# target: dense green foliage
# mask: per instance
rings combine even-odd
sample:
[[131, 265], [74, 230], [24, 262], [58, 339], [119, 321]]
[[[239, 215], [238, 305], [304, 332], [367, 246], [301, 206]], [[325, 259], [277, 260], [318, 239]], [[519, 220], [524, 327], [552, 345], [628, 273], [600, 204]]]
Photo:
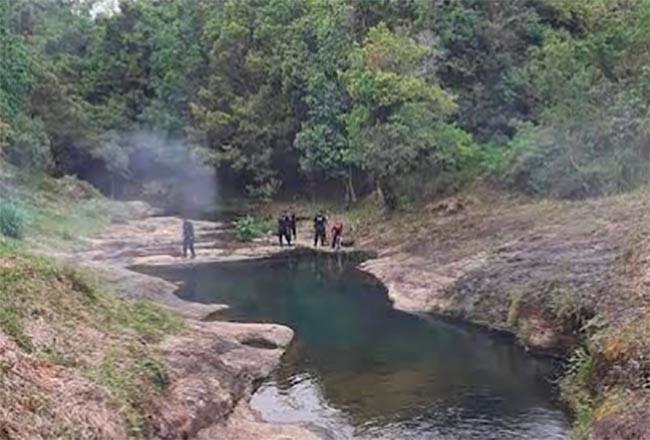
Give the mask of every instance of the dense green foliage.
[[146, 132], [189, 146], [220, 171], [221, 178], [254, 196], [268, 198], [279, 190], [338, 181], [351, 202], [359, 190], [379, 189], [389, 207], [398, 205], [401, 199], [456, 189], [480, 175], [530, 193], [576, 198], [622, 191], [647, 182], [650, 141], [650, 2], [646, 0], [513, 0], [498, 2], [475, 0], [424, 1], [413, 0], [124, 0], [117, 11], [101, 10], [93, 0], [0, 1], [0, 147], [8, 160], [22, 167], [42, 169], [58, 174], [75, 173], [105, 189], [139, 180], [142, 160], [153, 162], [164, 175], [180, 167], [176, 154], [161, 152], [143, 158], [135, 133]]
[[15, 205], [7, 201], [0, 201], [0, 234], [1, 234], [7, 237], [18, 239], [22, 238], [25, 224], [25, 214]]
[[236, 236], [238, 240], [245, 242], [252, 241], [253, 239], [267, 235], [272, 232], [272, 222], [265, 220], [256, 218], [250, 215], [246, 215], [237, 219], [234, 223]]

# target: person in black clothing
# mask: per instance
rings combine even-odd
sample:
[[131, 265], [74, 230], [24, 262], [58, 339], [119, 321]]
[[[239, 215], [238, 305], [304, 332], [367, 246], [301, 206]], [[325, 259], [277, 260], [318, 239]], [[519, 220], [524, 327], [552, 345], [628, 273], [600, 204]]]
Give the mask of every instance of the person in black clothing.
[[286, 239], [287, 245], [291, 246], [292, 239], [290, 229], [291, 225], [290, 223], [291, 221], [289, 215], [286, 213], [282, 213], [278, 219], [278, 237], [280, 246], [283, 246], [283, 239]]
[[314, 219], [314, 233], [315, 231], [314, 240], [314, 246], [316, 247], [320, 239], [321, 246], [325, 246], [326, 236], [327, 219], [323, 213], [319, 212]]
[[293, 239], [297, 241], [297, 220], [296, 216], [295, 211], [292, 210], [290, 215], [289, 218], [289, 224]]
[[193, 224], [188, 220], [184, 218], [182, 227], [183, 233], [183, 255], [186, 259], [188, 255], [188, 249], [191, 253], [191, 257], [194, 258], [196, 257], [194, 246], [195, 237]]

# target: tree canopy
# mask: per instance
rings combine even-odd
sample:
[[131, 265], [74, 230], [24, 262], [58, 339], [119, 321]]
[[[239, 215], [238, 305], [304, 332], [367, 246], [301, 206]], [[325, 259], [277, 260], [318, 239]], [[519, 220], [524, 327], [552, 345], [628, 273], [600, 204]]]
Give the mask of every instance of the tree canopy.
[[[1, 1], [0, 6], [0, 145], [5, 158], [18, 166], [58, 174], [77, 174], [104, 189], [138, 183], [138, 145], [132, 133], [151, 132], [177, 146], [181, 142], [217, 169], [224, 181], [253, 197], [264, 197], [330, 181], [353, 201], [360, 191], [380, 190], [387, 206], [441, 191], [453, 191], [480, 176], [521, 191], [573, 198], [623, 191], [648, 181], [650, 114], [650, 3], [646, 0], [514, 0], [495, 2], [468, 0], [430, 1], [410, 0], [122, 0], [116, 10], [107, 10], [91, 0]], [[173, 154], [157, 154], [154, 159], [170, 171], [180, 162]]]

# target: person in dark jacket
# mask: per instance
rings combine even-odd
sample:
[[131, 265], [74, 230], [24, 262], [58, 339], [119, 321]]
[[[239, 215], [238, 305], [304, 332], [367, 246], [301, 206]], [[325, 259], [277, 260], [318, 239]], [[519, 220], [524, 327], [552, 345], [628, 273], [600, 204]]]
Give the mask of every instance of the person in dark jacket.
[[191, 257], [194, 258], [196, 257], [195, 249], [194, 247], [195, 237], [193, 224], [187, 219], [183, 219], [182, 233], [183, 237], [183, 255], [186, 259], [188, 255], [188, 249], [191, 253]]
[[321, 246], [325, 246], [326, 238], [327, 219], [323, 213], [319, 212], [314, 219], [314, 245], [316, 248], [320, 239]]
[[292, 240], [290, 228], [291, 226], [290, 222], [291, 222], [289, 215], [286, 213], [282, 213], [278, 219], [278, 237], [280, 246], [283, 246], [283, 240], [285, 240], [290, 247]]
[[289, 220], [290, 232], [291, 230], [293, 240], [297, 240], [297, 218], [295, 213], [296, 212], [292, 210], [290, 216], [289, 215]]

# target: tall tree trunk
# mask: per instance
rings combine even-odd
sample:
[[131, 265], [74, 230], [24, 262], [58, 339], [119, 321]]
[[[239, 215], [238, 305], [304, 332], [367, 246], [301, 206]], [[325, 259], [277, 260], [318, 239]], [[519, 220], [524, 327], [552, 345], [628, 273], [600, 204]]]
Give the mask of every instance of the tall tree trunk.
[[394, 211], [398, 205], [397, 196], [389, 180], [385, 178], [379, 178], [378, 181], [378, 191], [381, 199], [386, 210], [390, 211]]
[[353, 204], [357, 203], [357, 198], [353, 180], [352, 171], [350, 170], [347, 174], [345, 179], [346, 193], [346, 207], [349, 208]]

